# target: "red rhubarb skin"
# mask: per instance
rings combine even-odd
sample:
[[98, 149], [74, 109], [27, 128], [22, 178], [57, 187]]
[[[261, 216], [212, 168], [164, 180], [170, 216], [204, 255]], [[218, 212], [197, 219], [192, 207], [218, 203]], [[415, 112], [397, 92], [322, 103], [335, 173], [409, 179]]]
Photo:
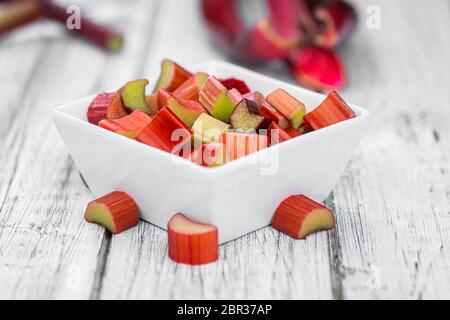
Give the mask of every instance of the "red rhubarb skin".
[[238, 133], [228, 132], [220, 135], [219, 141], [225, 146], [226, 154], [226, 162], [236, 160], [243, 157], [253, 153], [264, 149], [268, 147], [268, 138], [266, 135], [252, 134]]
[[315, 40], [317, 45], [330, 48], [335, 48], [350, 36], [356, 25], [357, 19], [356, 13], [353, 7], [345, 1], [331, 1], [319, 5], [314, 10], [314, 17], [321, 22], [322, 28], [321, 32], [316, 35]]
[[[269, 145], [273, 145], [292, 139], [292, 136], [290, 135], [284, 130], [274, 122], [272, 122], [269, 126], [267, 132], [269, 141]], [[273, 139], [278, 136], [278, 139]]]
[[147, 126], [151, 121], [152, 117], [142, 110], [137, 110], [133, 111], [130, 115], [119, 119], [112, 120], [108, 119], [103, 120], [98, 123], [99, 126], [110, 131], [117, 132], [127, 132], [127, 136], [133, 138]]
[[305, 115], [304, 119], [313, 130], [317, 130], [355, 117], [355, 113], [345, 102], [339, 95], [337, 92], [333, 91], [327, 97], [318, 107]]
[[122, 103], [121, 96], [116, 92], [111, 93], [101, 93], [96, 96], [88, 108], [87, 113], [88, 122], [97, 125], [101, 120], [108, 119], [116, 119], [124, 117], [128, 114]]
[[342, 88], [346, 82], [346, 77], [343, 65], [340, 60], [337, 54], [330, 50], [314, 46], [310, 46], [300, 50], [296, 51], [289, 55], [288, 61], [289, 69], [293, 76], [300, 84], [319, 91], [327, 91]]
[[179, 233], [173, 230], [170, 225], [171, 221], [168, 222], [168, 253], [170, 258], [177, 262], [192, 265], [200, 265], [210, 263], [216, 261], [218, 258], [218, 231], [216, 227], [212, 231], [200, 234], [189, 234]]
[[160, 110], [167, 106], [167, 101], [172, 95], [170, 92], [165, 89], [159, 89], [157, 92], [157, 99], [158, 109]]
[[173, 92], [175, 90], [191, 77], [192, 77], [192, 73], [191, 73], [179, 65], [173, 61], [174, 65], [171, 82], [170, 83], [165, 89], [169, 92]]
[[269, 22], [263, 19], [258, 23], [255, 26], [248, 34], [247, 45], [244, 57], [251, 61], [266, 61], [282, 59], [288, 57], [289, 53], [297, 44], [293, 40], [284, 38], [280, 36], [270, 29], [271, 27]]
[[299, 5], [300, 1], [298, 0], [267, 0], [270, 17], [274, 30], [282, 36], [288, 38], [298, 38], [301, 33], [299, 25], [299, 20], [300, 16], [299, 13], [300, 9]]
[[[99, 46], [110, 51], [114, 51], [120, 48], [124, 39], [121, 34], [108, 27], [98, 24], [86, 17], [82, 14], [80, 18], [81, 29], [67, 30], [70, 32], [84, 37]], [[41, 9], [44, 15], [49, 18], [60, 22], [66, 25], [67, 20], [71, 14], [67, 12], [65, 6], [61, 6], [50, 0], [40, 0]], [[120, 47], [117, 47], [111, 43], [114, 41], [120, 42]]]
[[329, 209], [319, 203], [316, 202], [303, 195], [291, 195], [280, 203], [272, 219], [272, 226], [296, 239], [300, 239], [300, 232], [305, 218], [313, 211], [317, 209], [323, 209], [329, 211], [334, 220], [334, 217]]
[[90, 202], [86, 210], [85, 215], [85, 219], [90, 222], [91, 222], [88, 216], [89, 205], [95, 203], [100, 203], [107, 207], [111, 216], [113, 223], [114, 229], [110, 230], [113, 234], [117, 234], [138, 224], [139, 220], [139, 210], [135, 201], [127, 194], [125, 192], [115, 191]]
[[136, 140], [148, 145], [170, 153], [177, 153], [183, 146], [182, 140], [172, 141], [172, 135], [175, 130], [179, 130], [183, 135], [183, 139], [184, 143], [188, 143], [192, 133], [186, 125], [180, 120], [166, 107], [161, 110], [145, 128], [136, 136]]
[[192, 76], [178, 87], [178, 88], [173, 91], [173, 96], [174, 96], [179, 99], [189, 100], [193, 100], [198, 101], [199, 97], [199, 93], [201, 88], [199, 87], [198, 74], [195, 74]]
[[259, 114], [273, 121], [283, 129], [287, 127], [289, 123], [289, 121], [279, 112], [272, 106], [267, 102], [264, 102], [261, 106], [259, 110]]
[[250, 90], [246, 83], [244, 81], [234, 78], [226, 78], [228, 79], [224, 79], [220, 80], [223, 85], [229, 90], [233, 89], [233, 88], [238, 90], [242, 95], [249, 93], [250, 93]]
[[283, 130], [287, 133], [287, 134], [293, 138], [300, 136], [302, 133], [297, 130], [293, 129], [295, 128], [289, 127]]

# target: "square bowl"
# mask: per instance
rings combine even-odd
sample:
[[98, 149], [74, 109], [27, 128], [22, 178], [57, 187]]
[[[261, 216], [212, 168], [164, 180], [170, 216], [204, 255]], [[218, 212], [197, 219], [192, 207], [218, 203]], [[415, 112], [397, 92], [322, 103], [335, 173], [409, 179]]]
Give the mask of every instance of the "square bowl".
[[[86, 111], [94, 95], [59, 107], [53, 110], [54, 122], [72, 157], [94, 195], [98, 197], [115, 190], [121, 190], [133, 197], [139, 206], [141, 219], [166, 229], [169, 218], [179, 211], [194, 220], [215, 225], [219, 230], [219, 242], [223, 243], [269, 225], [275, 209], [283, 199], [292, 194], [303, 194], [319, 202], [328, 196], [359, 142], [368, 123], [368, 111], [350, 104], [356, 114], [355, 118], [303, 135], [218, 167], [205, 168], [181, 158], [101, 128], [87, 122]], [[190, 67], [191, 71], [203, 71], [221, 78], [234, 77], [242, 79], [253, 89], [266, 95], [277, 88], [282, 88], [303, 102], [309, 110], [317, 106], [325, 99], [324, 95], [259, 74], [232, 64], [220, 61], [209, 61]]]

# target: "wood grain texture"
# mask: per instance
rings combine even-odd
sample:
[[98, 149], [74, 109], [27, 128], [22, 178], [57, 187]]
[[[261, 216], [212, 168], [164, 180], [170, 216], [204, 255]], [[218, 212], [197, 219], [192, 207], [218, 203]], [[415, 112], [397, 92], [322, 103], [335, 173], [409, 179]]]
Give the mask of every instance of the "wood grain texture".
[[[443, 0], [427, 4], [422, 1], [354, 1], [360, 15], [358, 32], [339, 50], [348, 68], [350, 84], [343, 92], [345, 98], [372, 111], [372, 125], [326, 204], [334, 209], [338, 223], [334, 230], [312, 236], [304, 241], [296, 241], [268, 227], [221, 246], [219, 263], [199, 267], [190, 267], [174, 263], [167, 257], [167, 236], [165, 231], [144, 222], [121, 234], [113, 236], [97, 226], [85, 223], [82, 218], [84, 207], [92, 196], [79, 177], [78, 172], [51, 123], [50, 110], [55, 106], [96, 92], [118, 87], [127, 80], [158, 73], [161, 59], [168, 56], [185, 64], [223, 56], [211, 44], [203, 28], [196, 1], [166, 0], [76, 1], [93, 16], [124, 30], [127, 42], [123, 53], [116, 55], [107, 55], [82, 41], [70, 38], [56, 26], [45, 22], [0, 39], [0, 78], [5, 80], [0, 88], [0, 280], [0, 298], [153, 299], [258, 299], [409, 299], [450, 298], [450, 111], [450, 66], [448, 62], [450, 15], [448, 3]], [[381, 8], [381, 30], [370, 30], [365, 26], [366, 8], [373, 3]], [[284, 80], [289, 79], [282, 64], [274, 64], [256, 69]]]

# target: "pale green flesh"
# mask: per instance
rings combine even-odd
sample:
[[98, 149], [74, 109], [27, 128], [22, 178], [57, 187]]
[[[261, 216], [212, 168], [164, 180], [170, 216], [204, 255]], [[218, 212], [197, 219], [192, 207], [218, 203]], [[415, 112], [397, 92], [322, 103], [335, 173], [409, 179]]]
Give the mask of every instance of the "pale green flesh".
[[93, 203], [89, 205], [88, 212], [88, 216], [86, 216], [86, 219], [90, 222], [97, 223], [104, 226], [106, 228], [110, 231], [114, 233], [115, 231], [115, 226], [112, 220], [108, 210], [107, 207], [102, 204], [98, 203]]
[[108, 38], [106, 45], [109, 51], [115, 53], [121, 50], [123, 46], [123, 40], [121, 37], [116, 36]]
[[134, 110], [141, 109], [147, 113], [151, 114], [152, 112], [148, 106], [145, 99], [145, 88], [149, 82], [146, 80], [138, 80], [129, 83], [125, 85], [121, 94], [125, 107], [130, 108], [128, 109]]
[[305, 108], [299, 108], [292, 114], [291, 119], [291, 126], [295, 129], [297, 130], [299, 128], [303, 121], [303, 117], [304, 117], [306, 111]]
[[165, 60], [162, 65], [161, 71], [161, 75], [158, 81], [157, 85], [155, 89], [155, 92], [162, 88], [166, 88], [170, 83], [173, 75], [174, 70], [173, 72], [174, 67], [173, 63], [167, 60]]
[[250, 130], [256, 130], [257, 127], [261, 122], [264, 118], [256, 114], [253, 114], [249, 112], [246, 104], [238, 104], [238, 105], [233, 112], [231, 116], [231, 123], [234, 129], [238, 130], [241, 132], [247, 132]]
[[200, 116], [201, 112], [189, 111], [184, 108], [177, 103], [173, 101], [169, 101], [168, 104], [168, 108], [184, 123], [187, 127], [191, 128], [198, 117]]
[[205, 113], [202, 113], [194, 123], [192, 130], [194, 134], [194, 140], [197, 146], [204, 143], [218, 142], [219, 138], [222, 133], [227, 131], [230, 126], [225, 123], [221, 122], [220, 120], [216, 119]]
[[227, 96], [226, 91], [221, 93], [220, 93], [213, 106], [212, 115], [213, 117], [226, 123], [229, 123], [230, 119], [230, 117], [236, 105]]
[[205, 73], [200, 72], [200, 73], [197, 74], [197, 84], [199, 89], [201, 90], [207, 79], [209, 75]]

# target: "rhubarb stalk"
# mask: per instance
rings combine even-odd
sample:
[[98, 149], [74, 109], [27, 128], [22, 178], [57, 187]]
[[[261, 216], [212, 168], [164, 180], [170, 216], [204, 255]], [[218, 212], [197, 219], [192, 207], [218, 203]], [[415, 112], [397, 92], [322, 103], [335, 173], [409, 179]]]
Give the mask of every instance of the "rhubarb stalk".
[[26, 0], [22, 1], [19, 1], [8, 4], [5, 7], [1, 12], [0, 19], [0, 35], [14, 29], [32, 22], [38, 19], [42, 16], [41, 8], [38, 2], [34, 0]]

